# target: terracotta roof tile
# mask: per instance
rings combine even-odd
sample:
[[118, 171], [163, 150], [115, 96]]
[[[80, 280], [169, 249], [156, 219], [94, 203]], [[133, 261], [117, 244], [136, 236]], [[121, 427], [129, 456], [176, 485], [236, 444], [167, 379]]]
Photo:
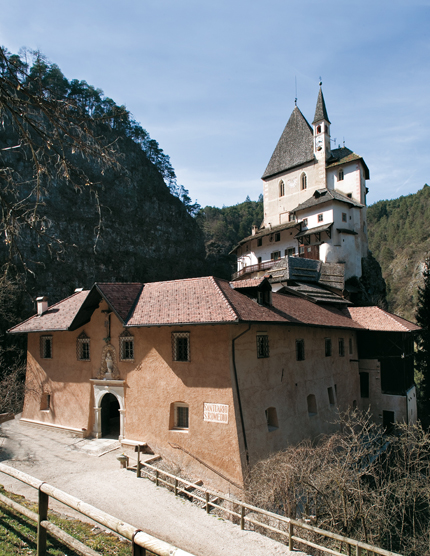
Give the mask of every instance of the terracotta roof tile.
[[205, 277], [182, 280], [150, 283], [145, 284], [137, 304], [127, 326], [144, 326], [160, 324], [203, 323], [236, 322], [239, 318], [220, 290], [216, 280], [212, 277]]
[[142, 289], [143, 285], [142, 283], [96, 283], [96, 287], [123, 322], [125, 322], [135, 304]]
[[71, 324], [88, 294], [88, 291], [76, 292], [71, 296], [51, 306], [41, 315], [35, 315], [23, 322], [11, 328], [8, 332], [13, 333], [44, 332], [60, 330], [67, 330]]
[[420, 330], [420, 327], [415, 324], [400, 317], [383, 310], [376, 306], [369, 307], [349, 307], [345, 309], [345, 312], [350, 315], [350, 317], [367, 329], [377, 331], [389, 331], [408, 332]]

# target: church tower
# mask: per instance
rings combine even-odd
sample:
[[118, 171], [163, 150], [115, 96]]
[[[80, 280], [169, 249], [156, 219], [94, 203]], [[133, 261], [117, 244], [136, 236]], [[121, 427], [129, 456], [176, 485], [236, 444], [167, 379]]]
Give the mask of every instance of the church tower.
[[318, 179], [318, 185], [321, 187], [327, 187], [326, 172], [326, 161], [331, 157], [330, 144], [330, 123], [321, 87], [322, 83], [320, 81], [320, 85], [314, 118], [312, 123], [313, 127], [314, 147], [314, 154], [319, 164]]

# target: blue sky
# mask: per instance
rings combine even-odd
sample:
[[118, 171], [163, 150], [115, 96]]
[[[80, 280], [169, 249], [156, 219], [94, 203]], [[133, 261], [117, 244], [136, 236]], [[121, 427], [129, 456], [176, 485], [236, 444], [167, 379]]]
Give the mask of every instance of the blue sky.
[[359, 1], [317, 0], [219, 0], [212, 2], [197, 0], [39, 0], [21, 0], [13, 2], [3, 0], [1, 4], [0, 43], [15, 54], [22, 47], [41, 50], [50, 61], [58, 64], [68, 79], [83, 79], [102, 90], [118, 104], [124, 104], [170, 157], [180, 182], [201, 205], [223, 206], [242, 202], [248, 195], [255, 200], [262, 191], [261, 177], [293, 108], [297, 78], [298, 106], [310, 123], [313, 119], [320, 75], [330, 120], [332, 136], [364, 158], [370, 170], [368, 204], [415, 192], [430, 181], [429, 133], [430, 129], [430, 0], [363, 0]]

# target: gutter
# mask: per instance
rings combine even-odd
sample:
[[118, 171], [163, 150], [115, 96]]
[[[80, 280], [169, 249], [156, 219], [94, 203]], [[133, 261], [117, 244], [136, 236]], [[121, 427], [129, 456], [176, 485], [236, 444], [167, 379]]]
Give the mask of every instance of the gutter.
[[236, 364], [235, 355], [235, 341], [248, 332], [251, 328], [251, 323], [249, 323], [247, 329], [237, 336], [232, 340], [232, 358], [234, 375], [238, 404], [241, 422], [241, 427], [244, 441], [244, 445], [247, 465], [249, 465], [249, 457], [248, 448], [245, 429], [243, 415], [239, 386], [238, 381]]

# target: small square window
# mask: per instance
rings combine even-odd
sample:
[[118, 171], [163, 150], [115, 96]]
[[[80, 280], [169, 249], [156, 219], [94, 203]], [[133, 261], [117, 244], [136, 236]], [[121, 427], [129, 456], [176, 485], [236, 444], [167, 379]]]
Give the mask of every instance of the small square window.
[[332, 354], [332, 342], [330, 338], [326, 338], [325, 341], [325, 355], [326, 357], [330, 357]]
[[307, 227], [308, 225], [308, 218], [304, 218], [302, 221], [302, 223], [303, 227]]
[[301, 361], [305, 359], [305, 344], [303, 339], [299, 339], [301, 340], [296, 340], [296, 359], [297, 361]]
[[121, 334], [119, 338], [120, 342], [120, 361], [134, 361], [134, 338], [132, 334], [127, 330]]
[[342, 213], [342, 222], [347, 222], [347, 215], [346, 213]]
[[176, 402], [171, 405], [171, 422], [170, 429], [189, 429], [189, 406], [182, 402]]
[[345, 349], [344, 340], [343, 338], [339, 338], [338, 344], [339, 348], [339, 356], [343, 357], [345, 354]]
[[281, 238], [280, 237], [281, 234], [278, 232], [279, 233], [275, 233], [275, 242], [279, 242]]
[[347, 196], [348, 198], [352, 199], [352, 193], [348, 193]]
[[323, 222], [323, 214], [321, 213], [322, 214], [318, 214], [318, 222]]
[[257, 357], [260, 358], [265, 358], [269, 357], [269, 344], [268, 335], [266, 334], [259, 334], [256, 336], [257, 348]]
[[42, 358], [47, 359], [52, 359], [53, 347], [53, 337], [51, 336], [41, 336], [40, 339], [40, 354]]
[[185, 362], [190, 361], [190, 332], [173, 332], [172, 335], [172, 353], [174, 361], [180, 361]]

